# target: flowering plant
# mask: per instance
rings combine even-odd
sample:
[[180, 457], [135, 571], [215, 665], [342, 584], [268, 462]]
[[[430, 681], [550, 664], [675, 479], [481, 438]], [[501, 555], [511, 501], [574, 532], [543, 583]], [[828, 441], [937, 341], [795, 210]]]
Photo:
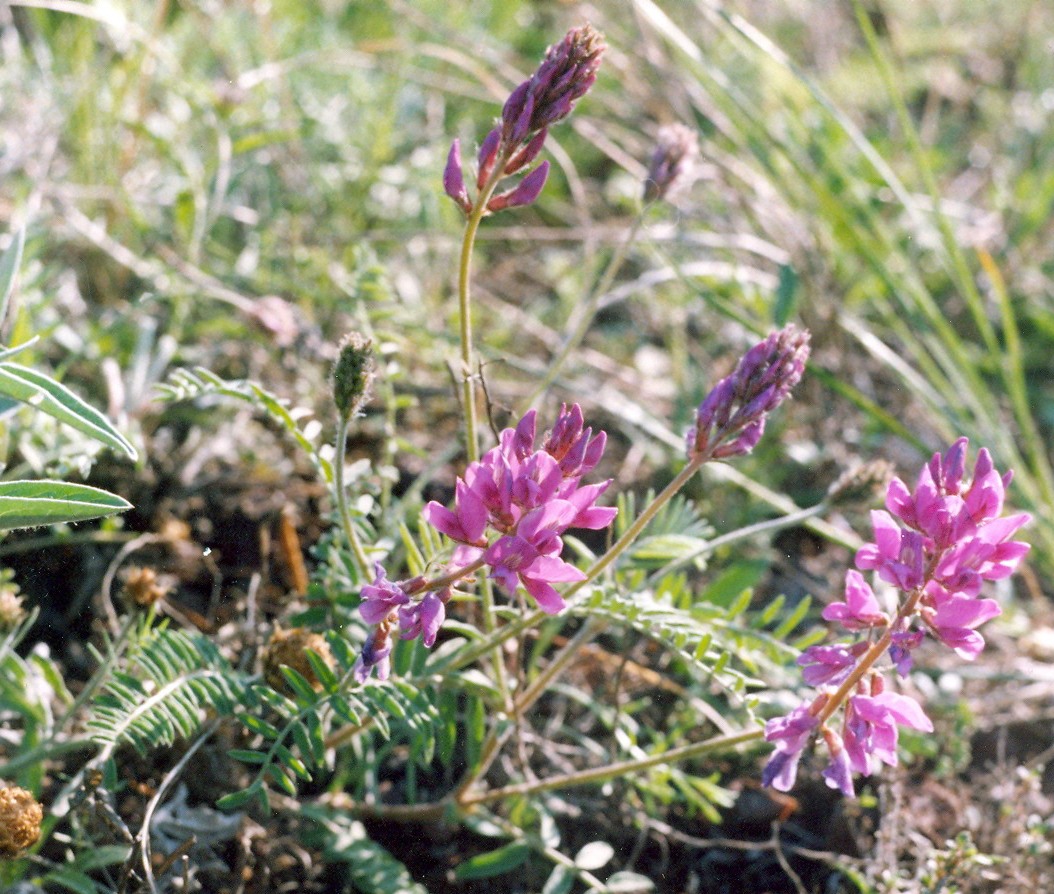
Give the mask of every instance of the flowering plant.
[[[793, 786], [799, 760], [807, 743], [819, 732], [829, 750], [830, 762], [823, 774], [828, 784], [851, 796], [855, 793], [851, 774], [871, 775], [881, 763], [897, 765], [898, 725], [932, 733], [933, 725], [913, 695], [888, 690], [884, 673], [890, 669], [905, 678], [914, 664], [913, 652], [929, 634], [967, 661], [977, 657], [986, 643], [976, 628], [1001, 613], [995, 599], [979, 597], [983, 583], [1011, 576], [1030, 546], [1010, 538], [1031, 519], [1026, 513], [1003, 516], [1004, 493], [1013, 473], [998, 474], [987, 449], [980, 449], [971, 478], [965, 478], [967, 438], [959, 438], [944, 454], [936, 453], [922, 471], [913, 492], [897, 477], [888, 486], [885, 509], [871, 513], [875, 539], [856, 552], [856, 566], [863, 571], [874, 571], [897, 597], [895, 605], [887, 612], [859, 570], [846, 572], [845, 599], [827, 605], [822, 616], [857, 637], [849, 644], [810, 646], [798, 659], [806, 683], [822, 688], [813, 700], [766, 724], [765, 736], [776, 748], [763, 773], [763, 781], [785, 791]], [[840, 709], [843, 714], [840, 733], [829, 723]]]
[[[495, 682], [494, 721], [460, 782], [438, 801], [395, 807], [356, 805], [359, 815], [419, 819], [551, 789], [600, 781], [764, 738], [776, 747], [762, 774], [763, 783], [787, 791], [793, 786], [802, 753], [816, 737], [824, 739], [831, 758], [823, 777], [847, 796], [854, 795], [853, 774], [870, 775], [881, 763], [896, 764], [899, 725], [930, 732], [933, 725], [913, 695], [888, 687], [881, 658], [903, 679], [927, 633], [970, 660], [984, 647], [976, 628], [1000, 611], [994, 599], [979, 597], [982, 582], [1010, 575], [1028, 548], [1010, 537], [1029, 519], [1026, 515], [1001, 516], [1008, 475], [996, 474], [988, 450], [981, 450], [970, 478], [965, 479], [965, 437], [927, 464], [913, 493], [897, 478], [887, 489], [887, 511], [872, 513], [876, 541], [861, 548], [845, 581], [844, 599], [827, 605], [822, 617], [843, 627], [848, 641], [807, 647], [798, 660], [805, 682], [820, 691], [783, 717], [666, 751], [550, 779], [487, 790], [486, 775], [504, 746], [511, 727], [546, 693], [573, 658], [604, 626], [599, 619], [619, 602], [596, 583], [621, 568], [629, 549], [704, 464], [748, 455], [761, 441], [769, 415], [788, 398], [806, 370], [810, 334], [790, 324], [755, 343], [701, 401], [686, 436], [685, 467], [634, 519], [620, 519], [621, 535], [585, 567], [568, 557], [567, 535], [572, 529], [602, 531], [617, 520], [617, 508], [600, 504], [612, 481], [585, 482], [602, 460], [607, 436], [588, 427], [580, 404], [563, 405], [548, 432], [540, 437], [538, 410], [529, 409], [480, 456], [477, 420], [478, 388], [471, 323], [470, 260], [477, 231], [483, 217], [537, 201], [547, 178], [545, 161], [505, 192], [495, 195], [497, 184], [537, 160], [551, 125], [564, 118], [594, 83], [605, 44], [597, 33], [584, 25], [550, 49], [538, 70], [511, 93], [499, 122], [479, 144], [474, 198], [467, 190], [459, 140], [451, 145], [442, 179], [444, 190], [466, 216], [458, 286], [461, 342], [460, 388], [464, 412], [466, 467], [457, 478], [450, 507], [431, 500], [420, 513], [424, 524], [451, 542], [426, 572], [393, 581], [383, 561], [369, 563], [345, 510], [345, 527], [364, 577], [358, 610], [368, 629], [351, 675], [360, 684], [393, 680], [393, 654], [398, 640], [417, 640], [429, 650], [442, 640], [444, 626], [462, 604], [479, 602], [480, 636], [440, 666], [449, 672], [488, 662]], [[528, 684], [506, 660], [504, 647], [550, 617], [580, 614], [582, 589], [593, 586], [595, 595], [578, 631]], [[643, 200], [653, 203], [674, 195], [689, 175], [698, 153], [692, 133], [679, 126], [664, 129], [649, 165]], [[610, 283], [637, 229], [631, 226], [626, 242], [581, 311], [553, 365], [560, 366], [583, 335], [598, 296]], [[895, 605], [882, 602], [862, 572], [871, 572], [901, 597]], [[369, 368], [360, 339], [346, 362], [353, 369]], [[775, 524], [798, 522], [826, 508], [826, 503]], [[513, 604], [499, 610], [493, 585]], [[533, 397], [540, 397], [556, 373], [552, 372]], [[341, 411], [342, 427], [355, 414]]]

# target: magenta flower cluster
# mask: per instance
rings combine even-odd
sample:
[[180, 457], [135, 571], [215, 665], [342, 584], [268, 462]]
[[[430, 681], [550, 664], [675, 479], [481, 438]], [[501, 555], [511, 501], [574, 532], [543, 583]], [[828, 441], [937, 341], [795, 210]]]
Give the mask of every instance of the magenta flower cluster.
[[487, 566], [491, 575], [511, 595], [520, 584], [546, 613], [555, 614], [566, 605], [552, 584], [582, 581], [586, 575], [562, 559], [562, 534], [570, 528], [601, 529], [609, 525], [618, 510], [594, 505], [611, 481], [582, 486], [580, 479], [595, 467], [605, 449], [606, 435], [583, 427], [582, 411], [577, 404], [562, 409], [551, 432], [536, 450], [536, 413], [532, 409], [515, 428], [502, 431], [498, 445], [468, 467], [456, 486], [453, 511], [433, 501], [422, 512], [426, 521], [458, 543], [451, 561], [452, 569]]
[[[375, 581], [361, 590], [360, 616], [373, 627], [353, 670], [360, 683], [375, 669], [382, 680], [389, 676], [393, 634], [406, 639], [419, 637], [428, 648], [435, 642], [454, 583], [483, 567], [511, 596], [521, 585], [544, 611], [554, 615], [566, 606], [553, 584], [584, 581], [585, 573], [562, 559], [562, 535], [570, 528], [601, 530], [613, 522], [617, 509], [595, 505], [611, 481], [583, 485], [580, 480], [600, 462], [607, 436], [585, 427], [580, 406], [563, 407], [552, 429], [536, 449], [536, 411], [529, 411], [516, 427], [501, 432], [498, 445], [467, 467], [463, 477], [456, 481], [454, 509], [449, 509], [432, 500], [422, 511], [423, 519], [458, 544], [445, 574], [431, 583], [420, 577], [400, 582], [389, 581], [381, 564], [377, 564]], [[412, 597], [425, 593], [419, 602]]]
[[[846, 572], [844, 599], [826, 606], [822, 616], [858, 637], [852, 642], [809, 647], [799, 658], [805, 682], [821, 689], [814, 699], [765, 724], [765, 737], [776, 749], [763, 771], [763, 782], [785, 791], [793, 786], [800, 756], [817, 733], [822, 735], [831, 759], [823, 774], [829, 786], [853, 796], [853, 774], [870, 775], [882, 764], [896, 765], [899, 725], [931, 733], [933, 724], [913, 697], [889, 690], [878, 661], [885, 655], [891, 668], [904, 677], [913, 665], [915, 650], [929, 634], [967, 661], [976, 658], [986, 643], [976, 628], [1001, 612], [996, 600], [980, 596], [983, 583], [1011, 576], [1030, 547], [1011, 538], [1031, 517], [1024, 513], [1003, 516], [1004, 495], [1013, 473], [998, 474], [987, 449], [980, 449], [971, 478], [966, 478], [967, 438], [960, 438], [944, 454], [936, 453], [922, 471], [913, 492], [898, 478], [888, 485], [885, 510], [871, 513], [875, 540], [857, 551], [856, 569]], [[885, 609], [860, 571], [872, 571], [899, 596], [896, 605]], [[838, 731], [828, 722], [843, 704], [841, 727]]]
[[[534, 74], [515, 89], [504, 104], [501, 121], [482, 142], [478, 155], [477, 189], [481, 194], [502, 177], [517, 173], [533, 162], [542, 149], [550, 126], [568, 116], [574, 105], [593, 85], [605, 47], [601, 35], [588, 24], [569, 30], [563, 40], [549, 48], [544, 59]], [[550, 164], [546, 161], [529, 173], [514, 187], [487, 200], [486, 210], [492, 212], [533, 203], [539, 195], [547, 179]], [[444, 190], [466, 214], [472, 213], [473, 205], [465, 184], [459, 140], [455, 139], [449, 151], [443, 177]]]

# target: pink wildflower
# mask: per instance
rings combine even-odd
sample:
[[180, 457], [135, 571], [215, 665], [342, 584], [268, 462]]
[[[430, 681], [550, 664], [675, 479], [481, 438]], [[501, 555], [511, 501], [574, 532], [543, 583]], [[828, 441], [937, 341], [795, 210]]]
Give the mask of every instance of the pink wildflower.
[[766, 722], [764, 735], [766, 740], [775, 743], [775, 751], [765, 768], [762, 777], [762, 784], [771, 786], [782, 791], [788, 791], [793, 787], [801, 754], [819, 723], [815, 714], [815, 707], [803, 703], [786, 715]]
[[869, 776], [876, 768], [875, 761], [879, 760], [891, 766], [897, 765], [898, 723], [923, 732], [933, 732], [933, 725], [918, 703], [909, 696], [889, 691], [884, 691], [871, 696], [865, 695], [850, 696], [846, 709], [843, 738], [853, 771]]
[[[986, 642], [976, 628], [1001, 613], [997, 600], [979, 597], [984, 581], [1003, 579], [1015, 571], [1030, 546], [1010, 538], [1031, 518], [1025, 513], [1002, 517], [1005, 490], [1013, 474], [997, 474], [987, 449], [979, 451], [971, 478], [967, 478], [967, 439], [959, 438], [944, 454], [936, 453], [922, 470], [913, 492], [898, 478], [887, 486], [886, 511], [871, 512], [875, 540], [857, 551], [856, 568], [873, 571], [902, 595], [892, 620], [882, 612], [870, 587], [856, 570], [846, 573], [845, 601], [829, 604], [822, 615], [851, 631], [869, 631], [869, 638], [847, 645], [813, 646], [798, 658], [807, 684], [839, 688], [835, 691], [821, 689], [820, 698], [836, 697], [845, 704], [828, 705], [820, 712], [825, 720], [818, 723], [832, 759], [824, 773], [827, 783], [849, 795], [853, 792], [850, 771], [869, 775], [882, 763], [895, 764], [899, 725], [930, 733], [934, 727], [920, 705], [910, 695], [887, 691], [876, 660], [884, 653], [901, 677], [913, 666], [913, 655], [927, 632], [966, 661], [978, 657]], [[798, 752], [806, 742], [788, 738], [790, 728], [809, 734], [799, 712], [766, 724], [766, 738], [777, 741], [777, 749], [764, 773], [764, 780], [792, 781]], [[841, 737], [826, 725], [838, 708], [844, 710]]]
[[[545, 612], [556, 613], [566, 605], [552, 584], [582, 581], [585, 574], [561, 558], [563, 547], [562, 535], [571, 527], [597, 530], [609, 526], [617, 509], [595, 505], [610, 482], [581, 485], [581, 476], [595, 467], [602, 455], [607, 436], [584, 427], [581, 408], [577, 405], [563, 406], [551, 431], [542, 441], [542, 446], [536, 450], [536, 414], [533, 410], [499, 436], [499, 444], [465, 469], [464, 477], [457, 482], [453, 511], [433, 501], [422, 512], [425, 520], [460, 544], [451, 561], [454, 569], [484, 562], [490, 573], [511, 595], [521, 585]], [[486, 535], [488, 528], [499, 536], [488, 542]]]

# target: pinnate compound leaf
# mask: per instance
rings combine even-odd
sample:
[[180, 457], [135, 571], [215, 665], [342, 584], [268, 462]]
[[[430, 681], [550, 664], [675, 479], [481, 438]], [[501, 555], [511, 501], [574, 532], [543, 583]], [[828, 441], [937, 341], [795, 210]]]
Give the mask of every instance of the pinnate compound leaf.
[[26, 403], [113, 449], [123, 453], [133, 460], [137, 459], [137, 451], [129, 441], [118, 431], [104, 414], [89, 405], [59, 382], [44, 374], [12, 362], [0, 362], [0, 395]]
[[122, 498], [103, 490], [85, 485], [58, 481], [0, 481], [0, 530], [6, 530], [67, 522], [77, 522], [110, 515], [130, 509], [132, 505]]

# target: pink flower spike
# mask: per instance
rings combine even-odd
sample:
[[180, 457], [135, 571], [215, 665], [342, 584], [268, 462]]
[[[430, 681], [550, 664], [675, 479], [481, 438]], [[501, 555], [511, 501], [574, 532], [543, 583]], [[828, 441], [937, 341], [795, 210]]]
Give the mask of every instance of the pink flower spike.
[[487, 204], [487, 209], [493, 213], [507, 208], [525, 206], [533, 203], [539, 196], [545, 184], [550, 166], [548, 161], [543, 161], [536, 169], [531, 172], [512, 190], [493, 197]]
[[881, 609], [871, 588], [857, 570], [847, 570], [845, 582], [845, 602], [833, 602], [823, 610], [822, 617], [829, 621], [838, 621], [848, 630], [860, 630], [878, 626], [883, 626], [889, 623], [888, 616]]
[[463, 175], [460, 151], [460, 140], [455, 138], [451, 145], [443, 175], [443, 184], [445, 193], [467, 214], [472, 211], [472, 204], [468, 196]]

